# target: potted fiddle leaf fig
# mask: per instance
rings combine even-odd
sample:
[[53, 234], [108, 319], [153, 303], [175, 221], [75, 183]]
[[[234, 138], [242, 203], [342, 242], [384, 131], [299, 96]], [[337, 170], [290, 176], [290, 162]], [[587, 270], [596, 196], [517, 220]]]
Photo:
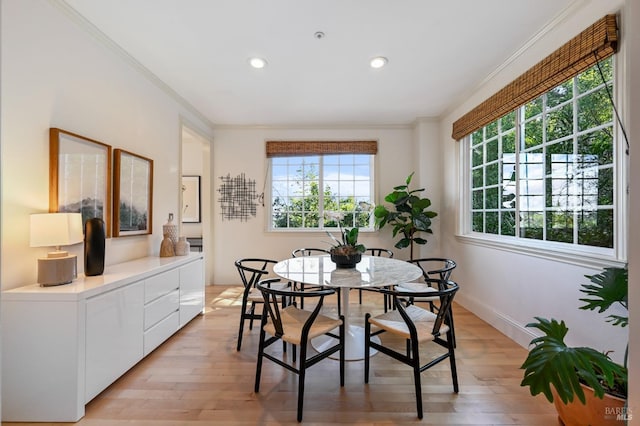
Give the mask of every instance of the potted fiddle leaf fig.
[[[626, 421], [627, 373], [627, 354], [625, 350], [623, 364], [616, 363], [607, 354], [588, 347], [568, 347], [564, 341], [568, 328], [563, 321], [535, 317], [536, 321], [526, 325], [540, 330], [543, 334], [530, 342], [531, 348], [521, 368], [525, 370], [521, 386], [528, 386], [532, 395], [543, 393], [548, 400], [554, 403], [559, 416], [564, 424], [595, 424], [599, 425], [618, 424], [621, 419]], [[587, 295], [579, 300], [586, 303], [579, 309], [596, 310], [601, 314], [616, 305], [627, 309], [628, 272], [626, 267], [606, 268], [596, 275], [586, 276], [592, 284], [582, 284], [580, 291]], [[605, 320], [615, 326], [626, 327], [628, 323], [628, 316], [609, 314]]]
[[431, 229], [431, 219], [437, 216], [437, 213], [428, 209], [431, 205], [431, 199], [416, 195], [424, 191], [424, 188], [416, 189], [409, 189], [415, 171], [407, 177], [404, 185], [396, 186], [393, 191], [384, 198], [385, 201], [392, 204], [392, 208], [389, 209], [383, 205], [376, 206], [374, 210], [376, 228], [381, 229], [387, 224], [393, 227], [393, 235], [394, 239], [400, 233], [401, 239], [395, 243], [395, 247], [399, 249], [410, 247], [410, 258], [414, 259], [414, 244], [424, 245], [428, 241], [424, 238], [420, 237], [420, 233], [433, 233]]

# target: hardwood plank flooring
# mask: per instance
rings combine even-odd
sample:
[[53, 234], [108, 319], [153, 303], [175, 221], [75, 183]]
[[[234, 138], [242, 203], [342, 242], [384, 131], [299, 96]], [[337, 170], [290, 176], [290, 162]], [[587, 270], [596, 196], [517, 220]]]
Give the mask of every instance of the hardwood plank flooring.
[[[268, 361], [264, 364], [260, 393], [253, 392], [258, 333], [257, 323], [251, 331], [246, 326], [241, 352], [235, 350], [241, 297], [239, 286], [207, 286], [205, 314], [197, 317], [88, 404], [85, 417], [75, 424], [85, 426], [151, 425], [158, 426], [277, 425], [296, 424], [297, 376]], [[525, 425], [540, 426], [559, 425], [553, 406], [542, 397], [531, 397], [527, 388], [520, 387], [522, 372], [519, 367], [526, 356], [526, 350], [457, 304], [454, 308], [457, 342], [456, 354], [460, 389], [458, 394], [453, 393], [448, 362], [443, 363], [423, 373], [424, 418], [420, 421], [416, 416], [412, 374], [409, 367], [381, 354], [371, 357], [370, 384], [363, 384], [363, 361], [347, 362], [344, 388], [340, 388], [337, 361], [326, 359], [309, 369], [306, 382], [303, 425], [351, 424], [367, 426], [412, 424], [435, 425]], [[359, 305], [356, 297], [350, 298], [353, 322], [363, 322], [364, 312], [378, 313], [382, 307], [381, 295], [363, 291], [363, 304]], [[336, 313], [333, 297], [326, 308]], [[6, 426], [31, 424], [4, 422]], [[49, 423], [31, 423], [42, 426]]]

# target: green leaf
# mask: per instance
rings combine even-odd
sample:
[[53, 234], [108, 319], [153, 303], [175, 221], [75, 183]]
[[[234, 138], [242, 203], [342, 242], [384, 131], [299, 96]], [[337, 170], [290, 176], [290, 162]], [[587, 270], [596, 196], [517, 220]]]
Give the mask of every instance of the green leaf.
[[[626, 264], [624, 268], [614, 267], [604, 268], [603, 272], [590, 276], [585, 274], [585, 278], [589, 278], [592, 284], [586, 284], [582, 285], [580, 291], [588, 296], [579, 300], [586, 303], [579, 309], [592, 310], [596, 310], [600, 313], [604, 312], [617, 302], [628, 310], [628, 270]], [[628, 317], [616, 315], [609, 315], [607, 321], [619, 326], [624, 327], [628, 324]]]
[[626, 369], [618, 364], [614, 363], [608, 356], [591, 348], [581, 347], [569, 347], [563, 342], [568, 330], [563, 320], [559, 323], [554, 319], [550, 320], [536, 317], [537, 322], [528, 324], [527, 327], [537, 328], [545, 334], [531, 341], [532, 348], [529, 353], [521, 368], [525, 370], [521, 386], [529, 386], [531, 395], [543, 393], [549, 401], [553, 401], [551, 386], [555, 388], [559, 398], [565, 403], [573, 401], [576, 396], [584, 405], [585, 397], [580, 384], [582, 382], [594, 389], [595, 395], [601, 397], [605, 391], [602, 380], [608, 385], [612, 385], [615, 377], [626, 377]]
[[407, 188], [410, 185], [412, 178], [415, 172], [413, 172], [407, 177], [406, 182]]
[[379, 205], [374, 208], [374, 216], [377, 218], [386, 218], [389, 214], [389, 212], [386, 207], [382, 205]]
[[408, 238], [402, 238], [402, 239], [398, 241], [395, 245], [396, 248], [400, 249], [405, 248], [409, 246], [411, 242]]

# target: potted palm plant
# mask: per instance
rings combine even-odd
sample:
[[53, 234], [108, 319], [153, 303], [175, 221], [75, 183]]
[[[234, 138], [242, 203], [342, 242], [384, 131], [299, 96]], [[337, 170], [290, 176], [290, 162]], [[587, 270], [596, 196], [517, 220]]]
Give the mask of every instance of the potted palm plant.
[[431, 219], [437, 216], [437, 213], [428, 209], [431, 205], [431, 199], [420, 197], [416, 194], [423, 192], [424, 188], [410, 190], [409, 187], [415, 172], [412, 172], [407, 178], [404, 185], [396, 186], [393, 191], [383, 199], [392, 204], [394, 209], [388, 209], [383, 205], [379, 205], [375, 207], [374, 212], [376, 227], [381, 230], [387, 224], [393, 226], [393, 238], [400, 234], [403, 236], [394, 246], [399, 249], [410, 247], [410, 258], [414, 260], [414, 244], [425, 245], [427, 240], [419, 236], [422, 233], [432, 233], [431, 226]]
[[[596, 425], [620, 424], [620, 420], [627, 420], [628, 413], [625, 407], [627, 392], [627, 354], [625, 350], [623, 364], [616, 363], [607, 354], [588, 347], [569, 347], [563, 342], [568, 330], [564, 322], [536, 317], [536, 321], [526, 325], [540, 330], [543, 334], [530, 342], [531, 348], [521, 368], [525, 370], [521, 386], [528, 386], [532, 395], [543, 393], [548, 400], [554, 403], [561, 421], [566, 425], [591, 424]], [[627, 310], [628, 271], [626, 267], [606, 268], [596, 275], [586, 276], [592, 283], [582, 285], [580, 291], [587, 296], [579, 300], [586, 303], [579, 309], [594, 310], [603, 313], [616, 304]], [[628, 323], [628, 316], [609, 314], [606, 320], [615, 326], [626, 327]]]

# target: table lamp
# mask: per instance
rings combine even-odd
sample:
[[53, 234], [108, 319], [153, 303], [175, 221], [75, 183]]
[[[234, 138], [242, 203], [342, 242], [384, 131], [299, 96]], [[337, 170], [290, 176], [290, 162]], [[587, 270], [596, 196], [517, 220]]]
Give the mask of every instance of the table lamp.
[[55, 247], [55, 251], [49, 252], [46, 258], [38, 258], [38, 277], [37, 282], [42, 286], [52, 286], [70, 283], [77, 277], [77, 256], [60, 249], [61, 246], [72, 245], [83, 241], [82, 218], [80, 213], [46, 213], [42, 214], [31, 214], [30, 219], [30, 247], [37, 247], [48, 246]]

